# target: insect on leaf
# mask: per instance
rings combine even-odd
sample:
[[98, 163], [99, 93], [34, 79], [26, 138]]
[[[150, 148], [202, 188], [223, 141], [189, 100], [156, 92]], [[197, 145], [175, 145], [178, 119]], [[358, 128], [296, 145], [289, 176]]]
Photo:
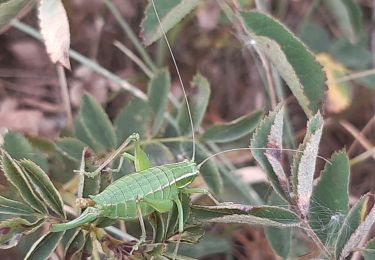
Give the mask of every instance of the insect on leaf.
[[39, 228], [43, 224], [44, 220], [39, 220], [34, 223], [30, 223], [22, 218], [12, 218], [7, 220], [0, 222], [0, 249], [7, 249], [16, 246], [21, 239], [25, 236], [33, 232]]
[[335, 247], [335, 253], [336, 259], [343, 259], [358, 245], [361, 240], [367, 236], [370, 229], [375, 222], [375, 218], [374, 195], [368, 194], [361, 197], [360, 199], [353, 207], [349, 212], [347, 217], [342, 225], [338, 235], [337, 240]]
[[[211, 93], [210, 85], [207, 79], [199, 73], [194, 76], [194, 77], [191, 83], [193, 89], [193, 93], [188, 97], [194, 129], [195, 128], [199, 127], [202, 121], [208, 105], [209, 100]], [[189, 116], [185, 100], [181, 105], [178, 114], [177, 119], [179, 128], [182, 135], [186, 135], [191, 134], [191, 128]]]
[[82, 122], [89, 134], [94, 140], [100, 144], [103, 149], [114, 148], [116, 147], [117, 143], [115, 132], [111, 122], [108, 117], [108, 116], [98, 102], [92, 97], [88, 95], [84, 95], [81, 100], [80, 114]]
[[0, 214], [8, 215], [21, 216], [29, 216], [36, 212], [30, 207], [20, 202], [6, 198], [2, 196], [0, 196]]
[[70, 37], [69, 24], [66, 12], [62, 3], [61, 0], [41, 0], [39, 4], [39, 19], [41, 34], [43, 38], [46, 48], [48, 54], [50, 58], [53, 63], [57, 63], [63, 65], [65, 68], [70, 69], [69, 53], [70, 41]]
[[31, 184], [26, 177], [21, 166], [12, 158], [10, 156], [7, 152], [3, 151], [2, 162], [2, 168], [6, 178], [18, 191], [23, 200], [35, 210], [41, 213], [47, 213], [48, 211], [44, 204], [37, 196]]
[[280, 196], [286, 200], [288, 200], [288, 194], [285, 194], [281, 184], [279, 183], [279, 179], [274, 171], [272, 166], [269, 162], [265, 154], [264, 150], [256, 150], [260, 148], [262, 149], [268, 145], [269, 141], [268, 139], [271, 132], [272, 125], [274, 125], [275, 119], [277, 114], [278, 114], [282, 107], [280, 105], [275, 108], [275, 110], [269, 113], [259, 124], [254, 133], [250, 142], [250, 146], [253, 150], [251, 152], [254, 157], [257, 161], [261, 167], [266, 173], [271, 184], [274, 189]]
[[254, 11], [249, 12], [241, 12], [242, 19], [250, 37], [255, 42], [255, 46], [269, 59], [283, 78], [303, 109], [306, 115], [310, 117], [317, 112], [324, 97], [325, 85], [325, 76], [321, 68], [320, 64], [316, 61], [314, 56], [300, 40], [290, 31], [275, 19], [265, 14]]
[[259, 110], [250, 113], [239, 118], [231, 122], [223, 124], [215, 125], [210, 128], [206, 130], [202, 137], [203, 140], [209, 142], [223, 143], [233, 141], [239, 139], [252, 132], [260, 121], [263, 115], [263, 111]]
[[168, 102], [168, 95], [170, 87], [170, 75], [168, 69], [163, 69], [158, 71], [151, 80], [149, 84], [148, 91], [148, 103], [154, 114], [154, 119], [152, 131], [153, 136], [157, 135], [162, 125], [164, 118], [164, 114], [166, 110]]
[[[172, 28], [198, 5], [199, 1], [197, 0], [153, 0], [159, 17], [161, 21], [162, 27], [166, 33]], [[141, 36], [143, 39], [143, 43], [147, 46], [151, 44], [155, 41], [159, 39], [163, 35], [163, 31], [156, 16], [152, 1], [150, 0], [145, 12], [145, 15], [142, 22], [141, 27]]]
[[349, 209], [349, 196], [348, 192], [349, 184], [349, 158], [343, 150], [332, 155], [330, 160], [331, 164], [327, 162], [316, 184], [313, 188], [313, 192], [311, 198], [309, 214], [309, 221], [310, 225], [325, 245], [330, 245], [334, 242], [332, 238], [336, 238], [339, 229]]
[[11, 21], [13, 19], [24, 10], [29, 7], [30, 7], [36, 3], [38, 1], [32, 0], [5, 0], [0, 2], [0, 33], [4, 30]]
[[60, 216], [65, 218], [65, 212], [63, 209], [63, 201], [60, 194], [54, 186], [49, 178], [45, 172], [37, 165], [31, 161], [27, 160], [23, 160], [19, 163], [24, 169], [25, 174], [38, 192], [39, 195], [46, 204], [51, 209]]
[[313, 117], [309, 120], [307, 128], [307, 132], [303, 141], [294, 157], [293, 161], [292, 170], [292, 180], [294, 187], [294, 193], [297, 199], [297, 205], [303, 216], [307, 216], [309, 210], [310, 202], [310, 198], [312, 193], [313, 185], [313, 181], [320, 140], [321, 138], [323, 127], [323, 119], [319, 113]]
[[149, 159], [146, 153], [142, 150], [138, 141], [136, 141], [135, 144], [135, 159], [134, 164], [135, 162], [135, 168], [137, 172], [140, 171], [147, 169], [151, 167], [151, 164]]
[[25, 260], [35, 260], [48, 259], [48, 258], [53, 252], [56, 248], [62, 238], [64, 234], [64, 232], [52, 232], [44, 235], [37, 240], [32, 246], [25, 257]]

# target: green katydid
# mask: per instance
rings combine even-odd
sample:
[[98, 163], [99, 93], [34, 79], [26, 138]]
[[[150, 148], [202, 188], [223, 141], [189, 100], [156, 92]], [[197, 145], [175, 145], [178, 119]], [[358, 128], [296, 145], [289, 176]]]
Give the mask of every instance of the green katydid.
[[[193, 193], [202, 193], [207, 194], [217, 203], [216, 199], [211, 195], [207, 189], [187, 187], [195, 178], [198, 175], [200, 167], [205, 161], [198, 165], [194, 162], [195, 148], [195, 141], [194, 130], [190, 108], [178, 68], [158, 15], [154, 6], [155, 13], [158, 19], [177, 71], [186, 102], [192, 131], [193, 147], [193, 155], [191, 161], [187, 160], [181, 162], [152, 167], [145, 166], [135, 167], [139, 171], [125, 176], [115, 181], [99, 194], [90, 197], [92, 201], [88, 202], [89, 207], [77, 218], [67, 223], [53, 224], [51, 230], [53, 232], [65, 231], [92, 222], [101, 217], [113, 219], [139, 219], [142, 232], [141, 237], [135, 248], [141, 243], [145, 241], [146, 233], [143, 217], [148, 215], [156, 211], [162, 213], [170, 211], [175, 203], [178, 211], [178, 230], [180, 235], [184, 229], [184, 223], [183, 208], [179, 196], [182, 193], [188, 194]], [[139, 148], [139, 134], [133, 134], [125, 140], [121, 146], [113, 153], [93, 172], [83, 173], [90, 177], [94, 177], [102, 171], [116, 158], [121, 154], [129, 143], [133, 141]], [[177, 244], [174, 255], [176, 256], [178, 248]]]

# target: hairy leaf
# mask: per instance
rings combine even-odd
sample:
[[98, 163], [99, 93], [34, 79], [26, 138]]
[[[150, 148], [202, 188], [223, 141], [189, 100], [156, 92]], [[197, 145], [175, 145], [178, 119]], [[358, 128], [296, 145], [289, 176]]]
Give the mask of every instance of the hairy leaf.
[[336, 259], [344, 259], [358, 244], [362, 239], [366, 237], [370, 229], [375, 222], [375, 218], [374, 195], [368, 194], [362, 197], [353, 207], [349, 212], [347, 217], [342, 225], [338, 235], [337, 240], [335, 247], [335, 255]]
[[170, 149], [161, 143], [152, 143], [150, 144], [145, 144], [143, 145], [143, 149], [150, 159], [151, 163], [151, 165], [156, 166], [162, 165], [164, 164], [171, 163], [174, 161], [174, 157], [173, 153], [169, 150]]
[[48, 259], [48, 258], [53, 252], [62, 238], [64, 234], [64, 232], [51, 232], [44, 235], [37, 240], [32, 246], [25, 257], [25, 260], [41, 260]]
[[[194, 91], [193, 94], [188, 96], [189, 105], [191, 113], [193, 125], [195, 129], [199, 127], [202, 121], [207, 108], [211, 92], [210, 85], [207, 79], [199, 73], [194, 76], [194, 77], [191, 83]], [[191, 124], [187, 108], [186, 100], [181, 105], [179, 109], [177, 118], [179, 130], [182, 135], [186, 135], [191, 134]]]
[[210, 128], [203, 134], [202, 139], [206, 141], [221, 143], [233, 141], [238, 139], [252, 132], [260, 121], [262, 117], [263, 112], [259, 110], [250, 113], [239, 118], [231, 122], [224, 124], [219, 125], [215, 125]]
[[318, 153], [319, 145], [322, 133], [323, 127], [323, 119], [319, 113], [313, 117], [309, 120], [307, 128], [307, 132], [303, 141], [294, 157], [293, 161], [292, 170], [292, 179], [294, 191], [295, 195], [297, 199], [297, 205], [303, 216], [307, 216], [309, 211], [310, 202], [310, 198], [312, 193], [313, 185], [313, 179], [315, 171], [316, 161]]
[[315, 60], [314, 56], [300, 40], [296, 36], [274, 18], [259, 12], [253, 11], [251, 12], [241, 12], [244, 23], [249, 32], [250, 37], [254, 40], [256, 46], [272, 63], [278, 71], [289, 87], [308, 117], [317, 112], [324, 97], [325, 83], [325, 76], [319, 63]]
[[103, 149], [114, 148], [116, 147], [117, 143], [115, 132], [111, 122], [103, 109], [92, 96], [84, 95], [81, 100], [80, 114], [82, 122], [89, 134], [94, 140], [100, 144]]
[[164, 119], [164, 114], [166, 110], [168, 102], [168, 95], [170, 87], [171, 82], [170, 81], [170, 75], [168, 69], [163, 69], [158, 71], [151, 80], [149, 84], [148, 91], [148, 101], [149, 105], [153, 112], [154, 116], [154, 121], [152, 131], [152, 133], [154, 136], [158, 134]]
[[65, 212], [63, 209], [63, 201], [60, 194], [54, 186], [49, 178], [45, 172], [37, 165], [31, 161], [27, 160], [21, 160], [20, 165], [24, 168], [24, 172], [34, 186], [35, 189], [38, 190], [38, 193], [45, 203], [50, 208], [56, 213], [60, 216], [65, 218]]
[[100, 151], [102, 150], [102, 146], [91, 136], [83, 122], [81, 118], [81, 116], [78, 116], [74, 122], [74, 135], [81, 141], [89, 146], [92, 150], [96, 151]]
[[[198, 0], [154, 0], [150, 0], [145, 12], [145, 15], [141, 25], [142, 30], [141, 34], [143, 41], [146, 46], [151, 44], [155, 41], [159, 39], [163, 34], [164, 29], [165, 33], [175, 26], [177, 23], [196, 7], [199, 2]], [[153, 1], [154, 1], [156, 10], [162, 25], [162, 29], [157, 18], [153, 5]]]
[[24, 172], [20, 165], [12, 158], [11, 158], [9, 154], [3, 151], [2, 162], [2, 168], [6, 178], [18, 191], [23, 200], [29, 204], [32, 208], [41, 213], [47, 213], [48, 211], [44, 204], [42, 202], [37, 196], [31, 184], [26, 177]]
[[69, 24], [66, 12], [62, 3], [61, 0], [41, 0], [39, 4], [39, 21], [41, 33], [46, 47], [47, 52], [50, 58], [53, 63], [58, 63], [62, 65], [68, 69], [70, 69], [69, 53], [70, 41], [70, 37]]
[[21, 218], [13, 218], [0, 222], [0, 249], [7, 249], [16, 246], [21, 239], [25, 236], [33, 232], [37, 229], [43, 224], [44, 220], [39, 220], [35, 223], [31, 223]]
[[34, 214], [34, 210], [30, 207], [20, 202], [6, 198], [2, 196], [0, 196], [0, 214], [10, 215], [19, 216], [26, 216]]
[[259, 124], [257, 128], [254, 133], [250, 142], [250, 146], [253, 150], [251, 152], [264, 171], [265, 171], [271, 184], [274, 189], [280, 196], [286, 200], [288, 200], [289, 194], [285, 194], [283, 189], [276, 174], [273, 169], [272, 165], [269, 162], [263, 150], [267, 145], [269, 141], [268, 138], [271, 132], [272, 125], [274, 125], [275, 119], [277, 114], [281, 111], [282, 107], [280, 105], [275, 108], [275, 110], [269, 113], [269, 115], [264, 118]]
[[330, 161], [332, 163], [326, 163], [325, 168], [322, 172], [317, 184], [314, 186], [310, 204], [309, 219], [310, 226], [314, 229], [321, 240], [326, 245], [332, 245], [332, 244], [337, 236], [338, 231], [349, 209], [349, 196], [348, 192], [349, 184], [349, 161], [348, 157], [344, 151], [340, 151], [333, 155]]
[[280, 207], [272, 206], [253, 206], [238, 204], [228, 203], [224, 203], [216, 206], [201, 206], [193, 205], [193, 213], [196, 219], [201, 221], [208, 222], [233, 223], [253, 224], [278, 227], [288, 227], [297, 226], [299, 223], [299, 218], [294, 212]]

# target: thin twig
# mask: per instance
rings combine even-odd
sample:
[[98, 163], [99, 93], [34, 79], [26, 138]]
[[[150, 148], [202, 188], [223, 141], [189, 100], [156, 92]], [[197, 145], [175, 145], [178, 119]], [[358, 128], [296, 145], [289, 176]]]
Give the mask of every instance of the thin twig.
[[142, 60], [137, 57], [132, 51], [119, 41], [114, 41], [114, 46], [115, 46], [122, 52], [132, 60], [135, 64], [139, 66], [140, 69], [150, 78], [154, 77], [153, 76], [153, 72], [144, 64]]
[[64, 68], [63, 66], [58, 64], [57, 67], [58, 80], [59, 82], [63, 104], [67, 119], [67, 127], [68, 129], [72, 129], [73, 125], [72, 114], [70, 99], [67, 82]]
[[[139, 89], [131, 84], [127, 81], [114, 74], [100, 65], [94, 61], [84, 56], [78, 52], [74, 50], [70, 49], [69, 52], [69, 56], [80, 63], [91, 69], [100, 75], [117, 84], [125, 90], [129, 92], [140, 99], [146, 101], [147, 99], [147, 95]], [[28, 25], [21, 22], [17, 20], [13, 20], [11, 24], [12, 26], [21, 31], [37, 39], [41, 39], [41, 35], [33, 28]]]
[[371, 148], [373, 149], [368, 150], [365, 152], [357, 156], [350, 160], [350, 166], [353, 166], [361, 162], [362, 162], [371, 157], [374, 157], [375, 155], [375, 147]]
[[[364, 128], [363, 128], [359, 134], [361, 135], [359, 136], [365, 136], [368, 130], [371, 129], [372, 124], [375, 123], [375, 114], [367, 123]], [[353, 151], [358, 143], [358, 141], [356, 138], [353, 143], [351, 145], [348, 150], [348, 154], [350, 155], [352, 151]]]
[[[339, 124], [353, 136], [367, 151], [372, 149], [374, 146], [372, 143], [363, 136], [361, 134], [354, 126], [345, 120], [341, 120], [340, 122], [339, 120]], [[373, 157], [375, 160], [375, 155]]]
[[129, 25], [118, 10], [116, 6], [111, 2], [113, 1], [106, 0], [102, 0], [102, 1], [106, 6], [107, 7], [126, 34], [146, 64], [150, 67], [152, 71], [156, 71], [157, 68], [148, 54]]
[[375, 69], [368, 69], [370, 70], [366, 70], [353, 73], [347, 75], [336, 79], [334, 80], [328, 80], [327, 79], [326, 84], [335, 84], [340, 83], [365, 77], [370, 76], [375, 74]]

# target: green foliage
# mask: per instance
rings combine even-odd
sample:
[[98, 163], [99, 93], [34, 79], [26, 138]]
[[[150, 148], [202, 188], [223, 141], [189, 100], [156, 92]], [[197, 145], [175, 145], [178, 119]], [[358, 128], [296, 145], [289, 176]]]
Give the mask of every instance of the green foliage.
[[312, 53], [306, 48], [302, 42], [280, 23], [274, 19], [266, 15], [259, 12], [242, 12], [241, 15], [246, 26], [249, 31], [250, 37], [255, 40], [255, 44], [260, 48], [263, 54], [269, 58], [291, 90], [306, 114], [309, 117], [316, 113], [319, 109], [324, 96], [325, 87], [324, 86], [325, 76], [320, 65], [315, 59]]
[[261, 111], [255, 111], [241, 117], [231, 122], [224, 124], [212, 126], [212, 127], [206, 130], [202, 136], [202, 140], [209, 142], [213, 142], [220, 143], [230, 142], [241, 138], [250, 133], [254, 130], [261, 119], [263, 112]]
[[[145, 12], [145, 15], [141, 25], [142, 30], [141, 34], [143, 41], [145, 45], [149, 45], [163, 36], [163, 29], [165, 33], [172, 28], [182, 19], [190, 12], [196, 7], [199, 2], [198, 0], [154, 0], [152, 1], [150, 0]], [[153, 6], [153, 1], [158, 14], [161, 24], [160, 26]]]
[[[29, 247], [25, 259], [47, 259], [61, 243], [65, 259], [81, 259], [93, 255], [97, 257], [120, 258], [132, 252], [135, 258], [158, 259], [172, 259], [179, 227], [183, 223], [183, 231], [179, 236], [185, 244], [180, 247], [178, 259], [200, 258], [209, 254], [229, 252], [232, 247], [227, 237], [205, 236], [204, 223], [228, 223], [258, 225], [265, 227], [266, 236], [275, 253], [284, 258], [292, 256], [292, 230], [298, 230], [319, 247], [321, 256], [330, 259], [342, 259], [349, 255], [367, 235], [375, 220], [374, 195], [366, 194], [349, 211], [349, 160], [344, 150], [333, 154], [315, 184], [313, 180], [318, 153], [324, 121], [320, 113], [324, 92], [325, 76], [314, 56], [297, 37], [278, 21], [268, 15], [253, 11], [233, 13], [241, 22], [255, 50], [271, 62], [273, 77], [279, 74], [286, 83], [309, 119], [304, 139], [297, 151], [282, 148], [285, 141], [283, 137], [286, 110], [284, 106], [278, 105], [261, 120], [264, 111], [252, 111], [229, 123], [207, 126], [202, 124], [210, 100], [211, 88], [208, 79], [198, 72], [193, 78], [188, 100], [191, 110], [193, 126], [199, 140], [191, 140], [192, 129], [185, 99], [170, 98], [171, 76], [168, 69], [152, 70], [148, 84], [148, 95], [143, 94], [129, 100], [111, 120], [102, 106], [91, 96], [82, 96], [80, 109], [74, 124], [74, 132], [51, 142], [11, 132], [5, 135], [1, 153], [1, 165], [5, 178], [15, 189], [6, 190], [6, 197], [0, 196], [0, 224], [0, 249], [16, 246], [20, 239], [35, 232], [40, 227], [66, 223], [66, 208], [76, 207], [68, 214], [69, 220], [78, 217], [83, 208], [90, 207], [79, 219], [89, 216], [92, 221], [64, 232], [55, 232], [51, 228]], [[106, 203], [101, 201], [94, 203], [93, 196], [107, 190], [112, 192], [109, 196], [115, 198], [125, 192], [130, 194], [140, 186], [134, 175], [128, 176], [129, 186], [118, 185], [112, 190], [105, 188], [114, 181], [135, 171], [147, 171], [151, 174], [143, 179], [142, 191], [150, 190], [151, 199], [161, 188], [163, 198], [169, 198], [169, 194], [176, 193], [181, 204], [161, 199], [146, 203], [140, 196], [130, 202], [140, 205], [139, 210], [152, 209], [150, 214], [143, 214], [150, 225], [146, 225], [147, 240], [134, 247], [133, 234], [137, 239], [141, 234], [137, 219], [125, 218], [130, 235], [118, 227], [117, 220], [95, 215], [96, 210]], [[252, 133], [250, 149], [253, 156], [267, 176], [274, 191], [265, 204], [256, 191], [233, 173], [235, 167], [226, 157], [219, 162], [214, 156], [203, 164], [199, 164], [219, 150], [216, 144], [229, 146]], [[258, 205], [226, 202], [211, 206], [205, 190], [198, 190], [204, 194], [196, 200], [175, 185], [178, 178], [154, 181], [152, 167], [180, 161], [184, 154], [198, 165], [200, 175], [192, 185], [207, 186], [217, 199], [234, 190], [248, 199], [255, 195]], [[363, 43], [354, 46], [346, 39], [333, 41], [325, 30], [313, 26], [331, 46], [323, 46], [313, 39], [308, 40], [315, 50], [328, 51], [348, 67], [359, 68], [370, 64], [371, 58]], [[351, 0], [329, 0], [327, 4], [346, 37], [354, 42], [359, 40], [362, 32], [361, 13], [357, 4]], [[164, 31], [169, 31], [198, 5], [198, 0], [154, 0]], [[150, 0], [146, 9], [141, 30], [144, 43], [148, 46], [164, 36]], [[0, 2], [0, 29], [32, 1], [4, 0]], [[372, 239], [362, 251], [366, 259], [373, 259], [375, 243]], [[285, 169], [288, 165], [285, 151], [294, 153], [290, 177]], [[66, 169], [70, 170], [72, 178], [65, 182], [55, 177]], [[113, 209], [118, 216], [124, 205], [119, 202]], [[128, 142], [124, 141], [135, 132], [141, 138]], [[192, 154], [193, 141], [197, 152]], [[98, 251], [98, 242], [102, 249]]]
[[35, 4], [37, 2], [34, 0], [4, 0], [0, 2], [0, 31], [2, 31], [11, 21], [13, 19], [22, 11], [28, 7], [29, 7]]

